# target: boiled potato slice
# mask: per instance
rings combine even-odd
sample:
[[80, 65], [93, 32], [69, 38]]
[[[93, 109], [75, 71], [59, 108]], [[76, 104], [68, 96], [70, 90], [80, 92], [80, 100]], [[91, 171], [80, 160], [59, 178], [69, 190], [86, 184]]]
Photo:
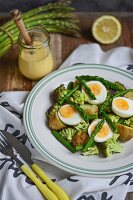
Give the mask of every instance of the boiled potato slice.
[[133, 100], [133, 92], [129, 92], [125, 94], [124, 97], [128, 98], [132, 100]]
[[97, 105], [83, 104], [85, 105], [81, 105], [81, 107], [85, 112], [85, 113], [89, 115], [98, 114], [98, 106]]
[[125, 142], [133, 138], [133, 128], [120, 124], [117, 124], [118, 132], [120, 135], [119, 139], [123, 142]]
[[56, 112], [50, 117], [49, 122], [49, 127], [53, 130], [60, 130], [66, 127], [66, 126], [59, 118], [57, 112]]

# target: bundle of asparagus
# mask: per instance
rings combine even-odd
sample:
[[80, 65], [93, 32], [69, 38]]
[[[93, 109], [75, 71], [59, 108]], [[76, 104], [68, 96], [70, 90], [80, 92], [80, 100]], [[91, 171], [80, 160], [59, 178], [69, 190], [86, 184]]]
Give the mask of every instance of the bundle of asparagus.
[[[28, 29], [34, 26], [38, 26], [41, 25], [45, 27], [49, 32], [56, 32], [75, 36], [79, 33], [79, 28], [77, 24], [78, 20], [76, 18], [74, 13], [71, 12], [75, 9], [69, 5], [71, 1], [65, 0], [67, 1], [62, 1], [58, 2], [50, 3], [41, 7], [33, 9], [23, 14], [22, 17], [26, 27]], [[0, 26], [0, 57], [4, 55], [10, 48], [13, 44], [17, 42], [19, 33], [19, 31], [13, 21], [14, 20], [10, 20], [2, 26]]]

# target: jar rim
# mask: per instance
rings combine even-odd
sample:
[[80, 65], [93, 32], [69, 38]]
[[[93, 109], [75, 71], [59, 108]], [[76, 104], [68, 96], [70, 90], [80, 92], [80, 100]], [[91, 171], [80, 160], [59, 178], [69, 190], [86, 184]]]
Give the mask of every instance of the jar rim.
[[27, 28], [28, 33], [31, 33], [33, 31], [38, 31], [39, 30], [44, 32], [47, 37], [45, 41], [43, 41], [42, 40], [42, 44], [39, 45], [35, 45], [37, 46], [35, 47], [31, 45], [26, 45], [23, 41], [22, 39], [24, 38], [22, 37], [21, 33], [19, 34], [18, 39], [18, 43], [25, 48], [30, 49], [36, 49], [42, 47], [42, 45], [43, 43], [44, 46], [48, 46], [48, 45], [50, 41], [50, 35], [46, 28], [45, 28], [42, 26], [34, 26], [32, 27], [28, 29]]

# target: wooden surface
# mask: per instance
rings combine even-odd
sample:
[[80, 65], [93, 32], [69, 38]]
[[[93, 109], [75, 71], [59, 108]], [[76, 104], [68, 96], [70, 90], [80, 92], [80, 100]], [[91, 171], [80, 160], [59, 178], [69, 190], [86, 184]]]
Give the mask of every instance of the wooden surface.
[[[100, 13], [79, 13], [78, 16], [81, 20], [80, 24], [81, 28], [82, 36], [81, 38], [75, 38], [62, 35], [58, 34], [51, 34], [51, 47], [53, 52], [54, 58], [54, 69], [58, 68], [60, 65], [67, 57], [78, 45], [86, 43], [90, 43], [95, 42], [91, 35], [91, 25], [95, 18], [102, 14]], [[6, 91], [11, 90], [29, 90], [33, 87], [34, 83], [21, 75], [18, 69], [17, 63], [18, 53], [18, 49], [16, 44], [4, 57], [0, 58], [0, 89], [1, 91], [6, 90]], [[104, 51], [105, 50], [112, 49], [110, 48], [121, 46], [127, 46], [132, 47], [133, 45], [133, 14], [131, 13], [119, 13], [121, 14], [114, 13], [121, 21], [123, 29], [121, 38], [114, 44], [112, 45], [101, 45]]]
[[[95, 42], [96, 41], [92, 38], [90, 28], [91, 30], [91, 25], [95, 18], [104, 13], [78, 13], [78, 16], [81, 20], [80, 24], [81, 28], [82, 36], [81, 38], [75, 38], [62, 35], [58, 34], [51, 34], [51, 47], [53, 52], [54, 58], [54, 69], [57, 69], [60, 65], [67, 57], [78, 45], [82, 44]], [[18, 53], [18, 48], [16, 44], [4, 57], [0, 58], [0, 91], [9, 91], [26, 90], [30, 91], [33, 86], [36, 83], [27, 79], [21, 75], [18, 69], [17, 63]], [[119, 18], [122, 24], [122, 35], [120, 39], [114, 44], [110, 45], [101, 45], [101, 46], [103, 50], [107, 50], [115, 47], [124, 46], [133, 47], [133, 13], [112, 13]], [[133, 193], [131, 193], [127, 195], [126, 200], [133, 200]]]

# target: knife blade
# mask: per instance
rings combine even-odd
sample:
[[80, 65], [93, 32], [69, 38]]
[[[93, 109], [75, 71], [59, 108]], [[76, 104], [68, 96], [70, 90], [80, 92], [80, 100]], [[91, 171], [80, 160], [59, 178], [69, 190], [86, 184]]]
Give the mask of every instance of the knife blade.
[[20, 155], [23, 160], [30, 165], [34, 164], [33, 163], [32, 159], [31, 158], [31, 153], [27, 147], [13, 135], [8, 132], [4, 130], [0, 130], [6, 138], [10, 144]]
[[51, 180], [39, 166], [32, 161], [31, 157], [31, 153], [29, 149], [20, 141], [13, 135], [8, 132], [4, 130], [0, 130], [5, 137], [9, 143], [17, 152], [26, 163], [31, 166], [32, 170], [41, 178], [54, 193], [58, 198], [60, 200], [70, 200], [70, 199], [63, 189], [58, 185]]

